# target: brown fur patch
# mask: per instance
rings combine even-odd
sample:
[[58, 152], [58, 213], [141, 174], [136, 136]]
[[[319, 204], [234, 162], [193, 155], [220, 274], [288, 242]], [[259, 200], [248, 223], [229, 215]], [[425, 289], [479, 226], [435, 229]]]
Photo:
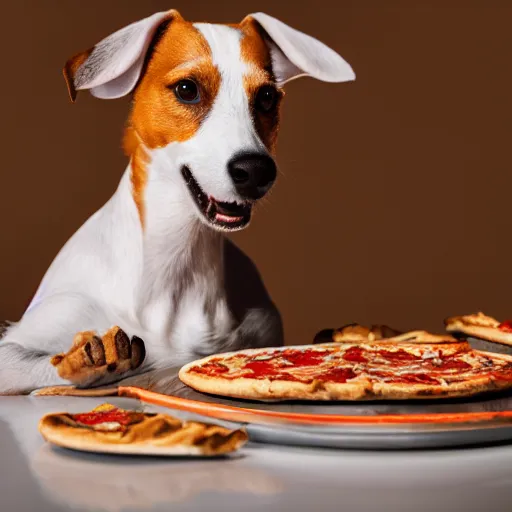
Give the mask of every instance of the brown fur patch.
[[[247, 93], [250, 105], [253, 105], [258, 90], [264, 85], [275, 85], [275, 81], [272, 70], [272, 65], [270, 52], [264, 40], [262, 31], [257, 23], [250, 18], [246, 18], [239, 27], [243, 35], [241, 41], [241, 56], [243, 61], [249, 65], [250, 70], [244, 77], [244, 87]], [[274, 153], [279, 125], [279, 102], [277, 108], [268, 114], [262, 113], [252, 109], [252, 115], [255, 126], [259, 136], [271, 153]], [[282, 90], [278, 89], [281, 96], [285, 95]]]
[[[164, 147], [173, 142], [182, 142], [192, 137], [197, 131], [201, 123], [209, 112], [220, 87], [220, 74], [213, 62], [210, 49], [207, 42], [198, 30], [180, 17], [170, 23], [153, 50], [151, 59], [147, 62], [145, 72], [134, 92], [132, 109], [125, 134], [124, 143], [125, 152], [132, 158], [132, 169], [131, 178], [134, 198], [144, 226], [144, 192], [147, 181], [147, 165], [150, 159], [146, 150]], [[179, 102], [174, 93], [173, 86], [182, 79], [192, 79], [199, 85], [201, 100], [198, 104], [187, 105]]]
[[130, 179], [132, 187], [132, 193], [134, 201], [138, 211], [141, 224], [144, 228], [145, 223], [144, 192], [147, 182], [147, 169], [146, 167], [150, 160], [148, 152], [133, 128], [127, 127], [125, 131], [124, 142], [124, 148], [125, 152], [131, 159], [131, 166]]

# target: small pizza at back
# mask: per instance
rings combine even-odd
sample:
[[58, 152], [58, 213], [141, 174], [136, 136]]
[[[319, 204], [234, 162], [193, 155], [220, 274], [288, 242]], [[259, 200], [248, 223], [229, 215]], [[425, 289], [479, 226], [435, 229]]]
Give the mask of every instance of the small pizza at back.
[[449, 317], [444, 321], [447, 331], [452, 333], [465, 335], [493, 342], [512, 346], [512, 320], [507, 320], [502, 322], [479, 311], [478, 313], [460, 316]]
[[89, 412], [77, 414], [61, 413], [46, 414], [39, 422], [39, 431], [48, 442], [63, 447], [82, 451], [125, 454], [189, 456], [214, 456], [227, 454], [236, 450], [248, 441], [248, 436], [244, 430], [230, 430], [216, 425], [192, 421], [184, 422], [166, 414], [144, 413], [121, 409], [109, 404], [104, 404]]
[[354, 342], [358, 341], [365, 342], [370, 342], [383, 339], [402, 334], [402, 331], [399, 331], [385, 325], [372, 325], [370, 328], [356, 323], [351, 323], [336, 329], [325, 329], [316, 334], [313, 343], [317, 344], [335, 342]]
[[357, 342], [370, 343], [374, 342], [385, 343], [424, 343], [428, 344], [435, 343], [457, 343], [459, 340], [447, 334], [434, 334], [424, 330], [417, 330], [405, 332], [397, 330], [385, 325], [374, 325], [367, 327], [354, 323], [343, 326], [337, 329], [326, 329], [318, 333], [315, 337], [313, 344], [320, 344], [333, 342], [340, 343], [353, 343]]

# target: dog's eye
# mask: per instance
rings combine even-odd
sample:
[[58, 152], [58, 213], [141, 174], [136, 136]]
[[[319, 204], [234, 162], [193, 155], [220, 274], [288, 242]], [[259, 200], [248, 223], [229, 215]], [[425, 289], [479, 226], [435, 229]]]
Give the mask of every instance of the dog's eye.
[[279, 98], [279, 94], [275, 87], [270, 85], [266, 85], [261, 87], [258, 91], [256, 95], [255, 102], [255, 108], [260, 111], [266, 113], [272, 111], [275, 107]]
[[175, 94], [179, 101], [186, 104], [194, 104], [200, 102], [200, 96], [199, 89], [197, 85], [194, 81], [187, 79], [178, 82], [174, 89]]

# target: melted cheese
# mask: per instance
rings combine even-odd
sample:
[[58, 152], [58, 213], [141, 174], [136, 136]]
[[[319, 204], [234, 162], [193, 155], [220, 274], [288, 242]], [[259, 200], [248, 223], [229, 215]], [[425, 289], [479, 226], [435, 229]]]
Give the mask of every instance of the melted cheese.
[[104, 422], [97, 424], [93, 425], [89, 425], [89, 427], [95, 429], [93, 430], [110, 431], [115, 431], [120, 430], [124, 427], [118, 422]]

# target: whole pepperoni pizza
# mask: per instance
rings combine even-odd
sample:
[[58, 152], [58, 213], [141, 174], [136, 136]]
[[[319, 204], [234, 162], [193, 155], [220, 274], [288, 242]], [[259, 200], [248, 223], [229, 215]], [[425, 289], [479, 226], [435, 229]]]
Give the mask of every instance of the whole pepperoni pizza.
[[386, 400], [427, 399], [469, 396], [484, 392], [512, 388], [512, 356], [474, 350], [467, 342], [448, 335], [435, 335], [422, 331], [400, 334], [393, 338], [383, 338], [371, 341], [344, 341], [300, 346], [247, 350], [211, 356], [184, 366], [178, 374], [182, 382], [200, 392], [245, 399], [268, 400]]

